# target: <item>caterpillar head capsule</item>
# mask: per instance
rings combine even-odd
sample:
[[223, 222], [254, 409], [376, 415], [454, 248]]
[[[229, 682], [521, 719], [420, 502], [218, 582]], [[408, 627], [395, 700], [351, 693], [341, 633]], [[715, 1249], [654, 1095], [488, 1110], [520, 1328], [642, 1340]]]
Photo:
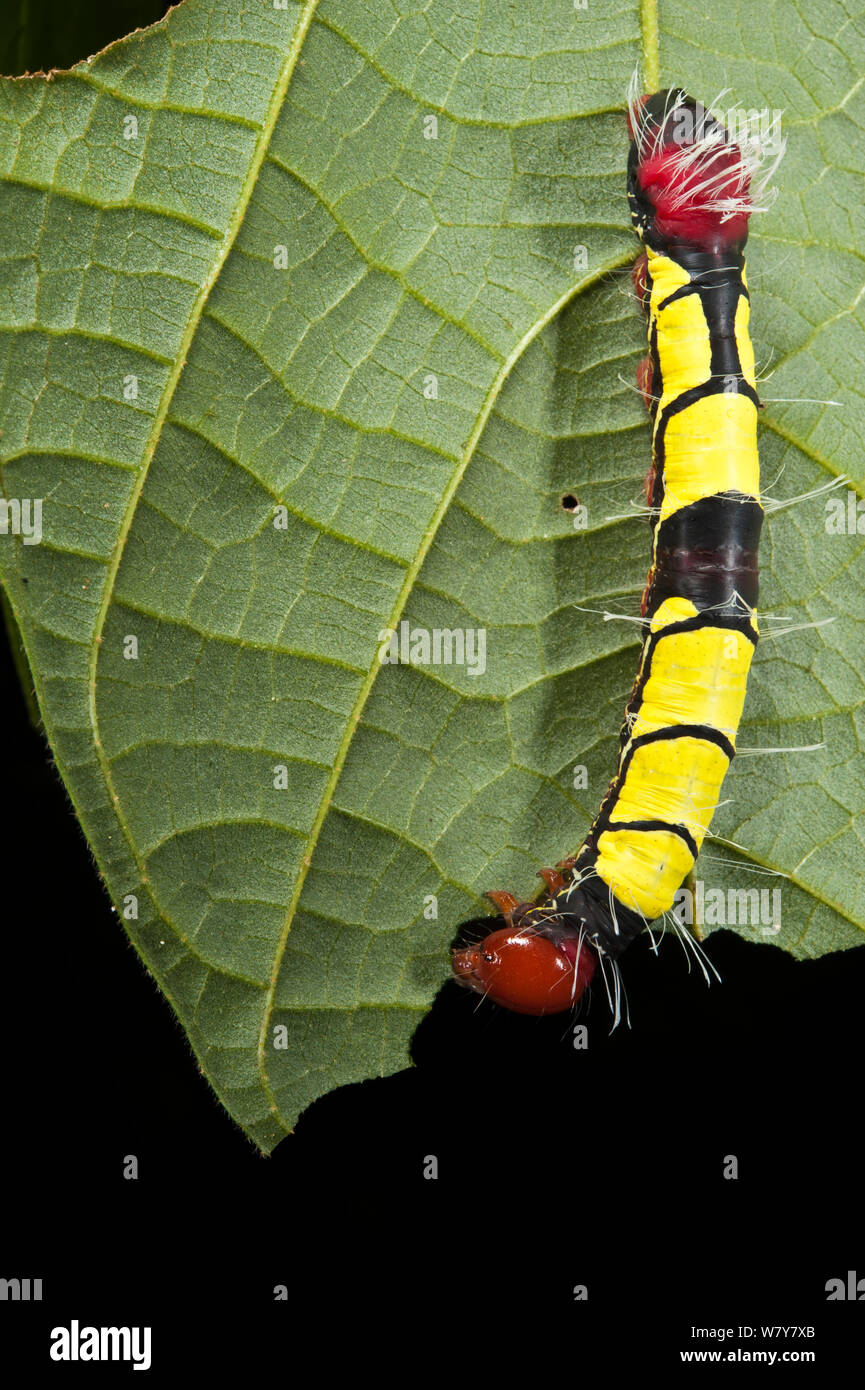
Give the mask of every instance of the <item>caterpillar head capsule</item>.
[[542, 933], [529, 928], [510, 925], [494, 931], [478, 944], [455, 950], [453, 957], [453, 971], [458, 982], [515, 1012], [533, 1015], [553, 1014], [569, 1009], [579, 1000], [594, 974], [596, 958], [590, 947], [573, 936], [555, 942]]

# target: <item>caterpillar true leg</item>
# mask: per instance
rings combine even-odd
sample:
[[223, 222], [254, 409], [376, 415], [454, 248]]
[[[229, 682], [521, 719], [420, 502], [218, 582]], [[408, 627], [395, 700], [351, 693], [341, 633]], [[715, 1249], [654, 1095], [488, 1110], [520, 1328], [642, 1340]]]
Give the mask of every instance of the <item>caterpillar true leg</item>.
[[[758, 550], [762, 520], [756, 435], [759, 402], [748, 325], [750, 308], [743, 254], [750, 214], [768, 205], [767, 184], [781, 153], [757, 184], [766, 151], [747, 131], [735, 141], [708, 111], [677, 88], [640, 98], [633, 86], [629, 93], [628, 197], [634, 229], [645, 247], [633, 268], [633, 284], [647, 317], [648, 352], [637, 369], [637, 383], [653, 422], [652, 465], [646, 477], [646, 503], [652, 530], [652, 559], [640, 609], [644, 638], [640, 664], [622, 725], [617, 770], [590, 831], [577, 856], [542, 874], [547, 891], [540, 901], [525, 904], [505, 893], [489, 893], [507, 922], [477, 945], [454, 953], [454, 970], [459, 981], [518, 1012], [544, 1014], [572, 1007], [598, 968], [617, 1022], [623, 999], [617, 961], [639, 932], [668, 913], [699, 852], [735, 748], [750, 663], [757, 640]], [[700, 948], [688, 941], [701, 968], [706, 971]]]

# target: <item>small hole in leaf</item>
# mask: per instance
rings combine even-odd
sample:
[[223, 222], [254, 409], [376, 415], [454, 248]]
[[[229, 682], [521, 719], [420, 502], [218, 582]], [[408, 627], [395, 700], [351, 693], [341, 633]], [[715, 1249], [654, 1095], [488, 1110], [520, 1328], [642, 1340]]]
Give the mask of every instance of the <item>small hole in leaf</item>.
[[576, 511], [580, 504], [577, 496], [571, 493], [567, 493], [561, 497], [561, 505], [563, 509], [569, 512]]

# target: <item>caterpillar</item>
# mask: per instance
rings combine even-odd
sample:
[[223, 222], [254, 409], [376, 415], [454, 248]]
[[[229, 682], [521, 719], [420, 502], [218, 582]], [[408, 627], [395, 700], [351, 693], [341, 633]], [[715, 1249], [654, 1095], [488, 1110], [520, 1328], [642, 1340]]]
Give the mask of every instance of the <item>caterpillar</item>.
[[616, 772], [580, 851], [540, 874], [546, 890], [539, 902], [522, 902], [508, 892], [488, 892], [506, 922], [475, 945], [456, 947], [452, 964], [457, 981], [518, 1013], [557, 1013], [574, 1005], [599, 969], [618, 1023], [621, 995], [618, 959], [640, 931], [669, 912], [699, 853], [735, 749], [751, 660], [757, 642], [758, 548], [763, 517], [756, 436], [758, 408], [754, 356], [748, 333], [750, 305], [743, 253], [751, 214], [768, 206], [767, 186], [784, 149], [757, 182], [766, 152], [747, 130], [735, 140], [713, 115], [679, 88], [640, 97], [634, 81], [628, 95], [629, 150], [627, 188], [632, 224], [644, 248], [631, 273], [647, 322], [648, 352], [637, 368], [637, 382], [652, 419], [652, 460], [645, 487], [653, 538], [651, 562], [641, 604], [643, 641], [639, 665], [621, 729]]

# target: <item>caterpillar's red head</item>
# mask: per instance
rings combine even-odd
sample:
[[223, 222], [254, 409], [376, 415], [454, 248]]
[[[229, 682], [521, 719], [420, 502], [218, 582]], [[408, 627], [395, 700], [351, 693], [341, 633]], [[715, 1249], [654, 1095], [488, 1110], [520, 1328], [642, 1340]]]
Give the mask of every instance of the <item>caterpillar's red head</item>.
[[628, 167], [628, 191], [633, 221], [640, 237], [657, 249], [671, 242], [684, 242], [706, 250], [741, 249], [747, 238], [749, 215], [756, 210], [755, 199], [761, 198], [777, 160], [755, 189], [751, 184], [764, 159], [764, 149], [757, 137], [746, 129], [737, 144], [712, 114], [678, 88], [638, 98], [632, 88], [629, 98], [629, 125], [632, 136]]
[[557, 942], [527, 927], [507, 926], [493, 932], [478, 944], [457, 949], [453, 956], [453, 970], [458, 981], [512, 1011], [535, 1015], [558, 1013], [570, 1008], [577, 1002], [594, 975], [596, 956], [586, 942], [579, 944], [576, 935]]

